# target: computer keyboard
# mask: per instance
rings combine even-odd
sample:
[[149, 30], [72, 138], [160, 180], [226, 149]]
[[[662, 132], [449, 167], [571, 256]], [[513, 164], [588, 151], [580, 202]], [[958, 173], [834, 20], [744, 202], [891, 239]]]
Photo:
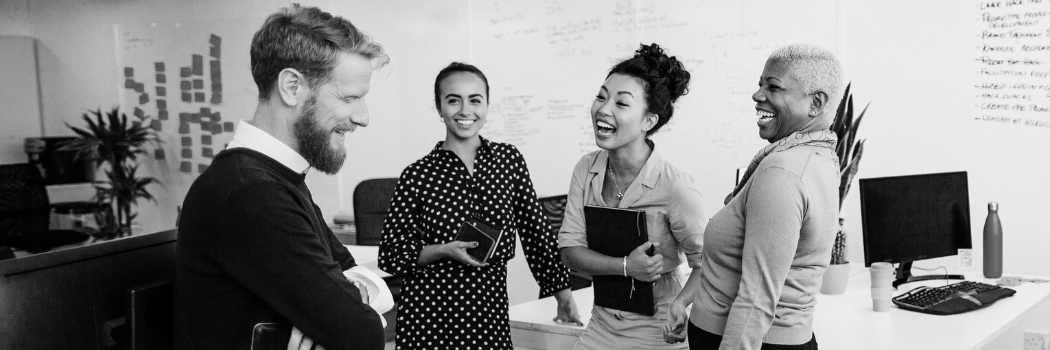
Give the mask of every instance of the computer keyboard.
[[1016, 291], [1012, 289], [973, 281], [964, 281], [937, 287], [917, 287], [904, 294], [892, 298], [893, 303], [903, 309], [939, 315], [948, 315], [962, 313], [986, 307], [1000, 299], [1014, 295]]

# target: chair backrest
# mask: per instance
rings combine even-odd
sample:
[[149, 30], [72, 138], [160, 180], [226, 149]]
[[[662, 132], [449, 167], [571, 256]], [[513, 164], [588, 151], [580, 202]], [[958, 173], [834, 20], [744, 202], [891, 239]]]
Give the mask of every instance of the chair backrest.
[[389, 209], [398, 178], [377, 178], [363, 181], [356, 186], [353, 196], [353, 203], [354, 219], [358, 245], [368, 245], [375, 246], [380, 245], [382, 226]]
[[21, 164], [10, 164], [0, 165], [0, 247], [11, 237], [17, 237], [48, 230], [50, 222], [50, 212], [49, 201], [43, 178], [38, 168], [34, 164], [25, 163]]
[[557, 235], [561, 228], [567, 202], [567, 195], [555, 195], [557, 196], [542, 197], [538, 199], [542, 210], [547, 217], [549, 222], [552, 234]]

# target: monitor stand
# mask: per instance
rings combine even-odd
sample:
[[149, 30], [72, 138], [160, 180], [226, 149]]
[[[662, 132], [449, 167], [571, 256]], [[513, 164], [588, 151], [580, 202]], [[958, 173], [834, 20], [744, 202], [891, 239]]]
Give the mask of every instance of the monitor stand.
[[899, 285], [912, 282], [928, 280], [947, 280], [951, 279], [964, 280], [965, 276], [957, 274], [941, 274], [917, 276], [913, 276], [911, 273], [912, 265], [912, 261], [900, 263], [896, 271], [896, 278], [892, 285], [895, 290]]

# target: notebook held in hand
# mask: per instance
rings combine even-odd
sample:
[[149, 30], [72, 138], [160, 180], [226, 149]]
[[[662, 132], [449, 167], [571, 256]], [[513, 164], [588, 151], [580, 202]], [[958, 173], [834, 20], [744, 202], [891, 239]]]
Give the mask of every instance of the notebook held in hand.
[[[588, 246], [591, 250], [613, 257], [623, 257], [628, 255], [637, 247], [648, 241], [645, 211], [639, 210], [594, 206], [584, 206]], [[636, 280], [629, 276], [607, 275], [593, 276], [595, 305], [607, 308], [653, 316], [656, 312], [653, 283]], [[652, 255], [651, 249], [648, 254]]]
[[454, 240], [468, 242], [478, 242], [477, 247], [467, 249], [467, 253], [478, 262], [485, 263], [492, 255], [495, 249], [503, 236], [503, 230], [477, 219], [463, 222]]

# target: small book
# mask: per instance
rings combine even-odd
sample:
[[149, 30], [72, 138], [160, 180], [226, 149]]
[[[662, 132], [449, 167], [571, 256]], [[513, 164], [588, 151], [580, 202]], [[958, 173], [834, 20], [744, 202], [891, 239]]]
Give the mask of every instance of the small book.
[[467, 249], [467, 253], [477, 261], [484, 264], [492, 255], [494, 251], [504, 234], [503, 230], [477, 219], [473, 219], [464, 222], [458, 231], [455, 240], [467, 242], [478, 242], [478, 246], [473, 248]]
[[[614, 257], [623, 257], [628, 255], [637, 247], [648, 241], [645, 211], [639, 210], [594, 206], [584, 206], [588, 248], [602, 254]], [[618, 310], [653, 316], [656, 312], [656, 308], [652, 282], [644, 282], [620, 275], [598, 275], [593, 277], [595, 305]]]

